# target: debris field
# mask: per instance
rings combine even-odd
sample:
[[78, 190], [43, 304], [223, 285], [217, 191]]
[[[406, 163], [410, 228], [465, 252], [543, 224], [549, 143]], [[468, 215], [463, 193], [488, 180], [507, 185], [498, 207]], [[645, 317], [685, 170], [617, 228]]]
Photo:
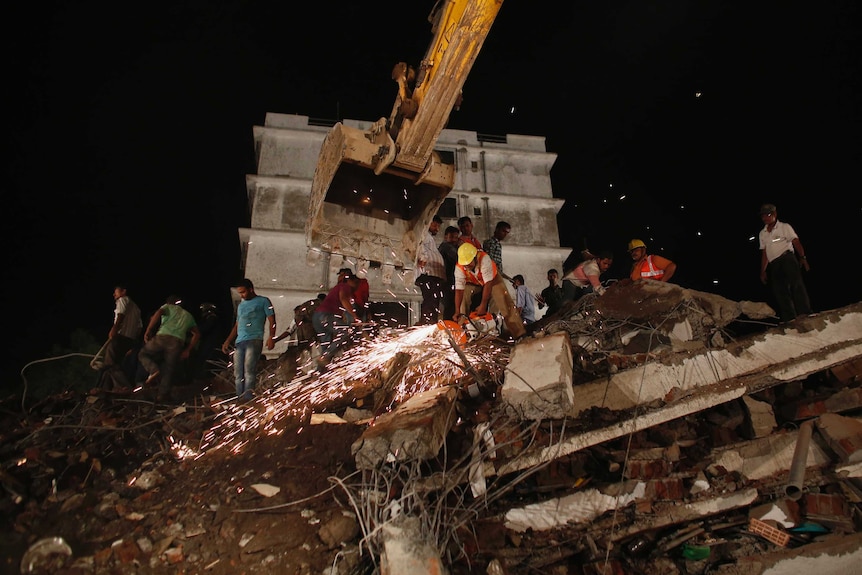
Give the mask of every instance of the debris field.
[[58, 394], [31, 405], [7, 398], [0, 427], [1, 557], [3, 573], [100, 574], [369, 574], [374, 573], [729, 574], [792, 573], [816, 568], [820, 574], [851, 572], [862, 556], [862, 419], [862, 304], [814, 314], [779, 326], [767, 304], [735, 301], [657, 281], [614, 283], [602, 297], [587, 296], [530, 326], [527, 336], [513, 342], [493, 333], [455, 333], [445, 325], [381, 330], [356, 342], [322, 373], [307, 369], [310, 362], [266, 361], [253, 402], [235, 403], [231, 372], [215, 370], [212, 379], [176, 388], [170, 403], [156, 403], [141, 389], [129, 396]]

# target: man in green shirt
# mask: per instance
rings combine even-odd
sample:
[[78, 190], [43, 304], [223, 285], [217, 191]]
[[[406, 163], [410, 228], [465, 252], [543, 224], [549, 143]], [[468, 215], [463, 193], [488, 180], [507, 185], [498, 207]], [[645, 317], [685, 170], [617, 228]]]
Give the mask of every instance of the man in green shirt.
[[149, 374], [147, 384], [159, 379], [157, 398], [159, 402], [169, 399], [171, 388], [181, 361], [187, 359], [199, 341], [201, 333], [192, 314], [180, 307], [181, 297], [172, 294], [161, 307], [153, 314], [144, 333], [145, 344], [139, 353], [139, 361]]

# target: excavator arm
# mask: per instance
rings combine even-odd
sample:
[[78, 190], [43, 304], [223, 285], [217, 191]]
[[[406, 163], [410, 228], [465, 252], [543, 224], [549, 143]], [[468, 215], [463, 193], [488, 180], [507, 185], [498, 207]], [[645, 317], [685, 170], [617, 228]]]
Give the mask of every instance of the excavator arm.
[[428, 18], [432, 25], [433, 38], [417, 71], [402, 63], [396, 64], [392, 76], [398, 85], [398, 92], [389, 118], [381, 118], [364, 130], [338, 123], [328, 133], [322, 145], [312, 183], [305, 242], [312, 249], [408, 268], [414, 268], [419, 243], [432, 218], [454, 185], [454, 153], [438, 153], [434, 147], [453, 110], [458, 105], [464, 83], [502, 4], [502, 0], [439, 0]]

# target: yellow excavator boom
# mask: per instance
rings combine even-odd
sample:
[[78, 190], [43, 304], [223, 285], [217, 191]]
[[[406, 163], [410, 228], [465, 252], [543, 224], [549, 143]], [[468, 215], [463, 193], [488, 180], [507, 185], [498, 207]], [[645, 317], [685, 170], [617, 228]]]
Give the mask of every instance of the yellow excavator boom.
[[432, 24], [433, 38], [417, 72], [401, 62], [394, 67], [393, 78], [398, 84], [398, 93], [389, 118], [381, 118], [365, 130], [338, 123], [328, 133], [322, 145], [312, 183], [305, 241], [310, 249], [407, 268], [414, 268], [419, 243], [432, 218], [454, 185], [454, 153], [434, 151], [437, 141], [460, 97], [463, 85], [501, 7], [502, 0], [438, 0], [428, 19]]

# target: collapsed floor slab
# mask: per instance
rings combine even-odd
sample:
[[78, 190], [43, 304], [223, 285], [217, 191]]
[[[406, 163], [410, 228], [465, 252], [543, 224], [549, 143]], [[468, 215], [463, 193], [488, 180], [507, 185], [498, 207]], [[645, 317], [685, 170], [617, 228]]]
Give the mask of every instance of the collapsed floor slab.
[[800, 318], [790, 325], [771, 329], [764, 333], [742, 339], [720, 349], [711, 349], [697, 354], [673, 354], [636, 368], [618, 372], [600, 380], [578, 386], [574, 398], [574, 404], [570, 415], [576, 417], [583, 411], [595, 406], [616, 410], [624, 410], [656, 400], [663, 400], [670, 395], [684, 394], [721, 381], [757, 373], [763, 376], [763, 387], [783, 382], [797, 380], [862, 355], [862, 304], [850, 306], [815, 316]]
[[[709, 408], [779, 384], [797, 380], [831, 368], [862, 355], [862, 304], [855, 305], [814, 317], [803, 318], [792, 328], [776, 328], [765, 334], [746, 338], [723, 350], [711, 350], [698, 354], [650, 363], [638, 368], [621, 372], [603, 380], [577, 386], [574, 395], [573, 419], [589, 408], [641, 409], [632, 417], [616, 424], [576, 434], [553, 445], [526, 450], [517, 457], [500, 465], [496, 471], [501, 474], [528, 468], [603, 442]], [[661, 407], [646, 408], [661, 402]]]

